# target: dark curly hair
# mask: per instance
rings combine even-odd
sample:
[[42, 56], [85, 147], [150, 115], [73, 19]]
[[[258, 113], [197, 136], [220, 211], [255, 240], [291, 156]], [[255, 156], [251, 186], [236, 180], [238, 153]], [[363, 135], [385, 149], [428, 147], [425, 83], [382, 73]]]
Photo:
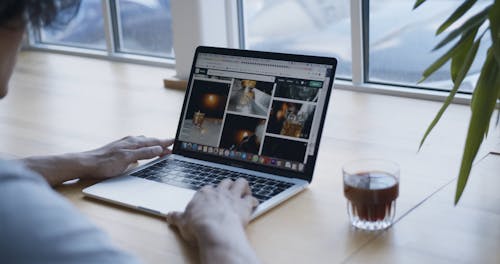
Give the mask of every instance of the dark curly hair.
[[71, 18], [75, 16], [80, 6], [80, 0], [0, 0], [0, 27], [9, 28], [13, 28], [24, 27], [28, 22], [35, 26], [46, 26], [58, 21], [62, 12], [66, 13], [64, 17], [67, 23], [68, 19], [68, 11]]

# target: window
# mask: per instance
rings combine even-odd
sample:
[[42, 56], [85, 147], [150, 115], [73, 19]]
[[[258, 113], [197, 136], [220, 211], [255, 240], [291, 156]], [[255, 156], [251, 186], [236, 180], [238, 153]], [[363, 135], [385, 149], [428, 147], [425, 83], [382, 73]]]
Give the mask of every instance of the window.
[[[463, 2], [452, 0], [438, 0], [428, 1], [416, 10], [412, 10], [415, 0], [379, 0], [377, 1], [369, 1], [369, 36], [368, 81], [373, 82], [391, 84], [399, 84], [407, 86], [415, 86], [426, 68], [430, 65], [446, 51], [446, 47], [431, 53], [432, 48], [444, 37], [436, 38], [435, 33], [439, 25]], [[453, 84], [450, 79], [449, 64], [444, 66], [418, 87], [425, 87], [443, 90], [450, 90]], [[475, 63], [460, 88], [464, 92], [471, 92], [479, 75], [481, 65]], [[479, 1], [474, 8], [467, 13], [466, 17], [476, 13], [484, 8], [490, 2], [486, 1]], [[484, 44], [477, 54], [476, 62], [485, 58], [486, 51]]]
[[[412, 10], [415, 0], [383, 0], [371, 1], [367, 0], [347, 1], [302, 0], [241, 0], [242, 17], [241, 47], [260, 50], [311, 54], [337, 57], [339, 61], [337, 76], [347, 78], [353, 77], [353, 52], [360, 52], [359, 57], [364, 59], [360, 68], [364, 70], [364, 75], [359, 73], [363, 82], [442, 90], [450, 90], [452, 86], [450, 79], [449, 65], [444, 66], [427, 80], [421, 84], [417, 84], [426, 68], [444, 53], [446, 48], [432, 52], [433, 47], [445, 36], [446, 32], [437, 38], [435, 34], [437, 27], [463, 2], [454, 0], [438, 0], [428, 1], [416, 10]], [[481, 65], [476, 62], [484, 60], [487, 45], [482, 45], [478, 53], [476, 61], [459, 90], [470, 94], [479, 75]], [[363, 44], [351, 43], [351, 22], [357, 19], [350, 10], [357, 7], [361, 7], [359, 11], [359, 27], [355, 33], [363, 34]], [[480, 0], [465, 16], [462, 21], [481, 10], [492, 1]], [[352, 44], [363, 47], [358, 51], [351, 49]], [[485, 42], [490, 41], [486, 35]]]
[[[81, 4], [77, 7], [66, 10], [58, 15], [58, 19], [53, 25], [39, 29], [34, 29], [34, 45], [42, 44], [47, 45], [60, 45], [59, 51], [63, 47], [80, 48], [84, 54], [86, 49], [102, 51], [102, 55], [111, 57], [127, 55], [138, 55], [161, 58], [174, 58], [173, 50], [170, 5], [170, 0], [81, 0]], [[146, 57], [141, 57], [141, 59], [149, 59]]]
[[350, 6], [348, 0], [335, 1], [313, 0], [242, 0], [243, 16], [242, 23], [243, 33], [243, 47], [249, 49], [326, 56], [332, 56], [339, 59], [339, 63], [336, 76], [351, 78], [351, 45]]
[[45, 27], [39, 31], [39, 39], [40, 43], [71, 46], [85, 48], [104, 50], [106, 49], [106, 41], [104, 29], [104, 24], [102, 6], [100, 0], [83, 0], [80, 6], [65, 11], [59, 15], [56, 23], [49, 27]]
[[[35, 29], [35, 39], [30, 42], [33, 46], [52, 49], [56, 43], [58, 51], [70, 47], [84, 48], [72, 52], [85, 52], [100, 57], [173, 66], [173, 57], [178, 78], [187, 78], [191, 69], [193, 51], [196, 45], [216, 46], [336, 57], [339, 61], [336, 77], [353, 82], [342, 86], [380, 90], [392, 86], [438, 90], [450, 90], [452, 86], [449, 75], [449, 65], [445, 65], [425, 82], [418, 84], [424, 70], [445, 52], [446, 48], [432, 52], [433, 47], [445, 36], [435, 37], [436, 28], [463, 2], [455, 0], [437, 0], [427, 1], [416, 10], [411, 10], [416, 0], [340, 0], [336, 1], [322, 0], [193, 0], [189, 1], [175, 0], [83, 0], [80, 8], [61, 15], [63, 23], [65, 17], [75, 17], [67, 24], [62, 23], [47, 28]], [[459, 91], [470, 94], [478, 78], [481, 65], [486, 53], [486, 48], [491, 42], [487, 33], [477, 54], [477, 58]], [[477, 0], [475, 6], [466, 13], [464, 20], [490, 4], [492, 0]]]
[[141, 1], [119, 0], [116, 4], [118, 32], [118, 50], [121, 52], [164, 57], [173, 57], [173, 47], [171, 21], [170, 4], [170, 0], [148, 1]]

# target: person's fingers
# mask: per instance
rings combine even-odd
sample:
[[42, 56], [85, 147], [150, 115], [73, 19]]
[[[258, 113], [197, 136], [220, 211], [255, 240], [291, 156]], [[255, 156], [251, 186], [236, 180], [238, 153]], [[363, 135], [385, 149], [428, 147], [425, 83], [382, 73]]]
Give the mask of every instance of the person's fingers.
[[162, 147], [166, 150], [170, 150], [167, 148], [171, 146], [174, 144], [175, 140], [176, 139], [160, 139], [160, 143]]
[[252, 203], [252, 207], [255, 208], [260, 204], [260, 201], [256, 198], [252, 196], [251, 197]]
[[149, 147], [145, 147], [137, 149], [134, 149], [124, 150], [125, 154], [125, 157], [126, 161], [130, 163], [138, 160], [149, 159], [159, 156], [163, 152], [163, 148], [160, 146], [151, 146]]
[[164, 149], [166, 149], [174, 143], [174, 139], [161, 139], [149, 137], [142, 136], [138, 136], [134, 137], [127, 137], [123, 139], [128, 142], [127, 148], [138, 148], [154, 146], [160, 146]]
[[236, 210], [241, 220], [243, 225], [247, 225], [251, 219], [252, 213], [255, 209], [257, 205], [258, 201], [256, 201], [256, 199], [250, 195], [247, 195], [243, 197], [238, 201], [240, 202]]
[[230, 189], [233, 184], [233, 181], [231, 179], [227, 178], [227, 179], [222, 180], [217, 187], [217, 189]]
[[162, 141], [164, 146], [170, 146], [174, 144], [175, 140], [176, 139], [163, 139]]
[[254, 197], [250, 195], [247, 195], [243, 197], [243, 199], [245, 203], [248, 207], [252, 209], [256, 208], [259, 204], [259, 200]]
[[199, 201], [201, 200], [205, 200], [207, 196], [211, 196], [215, 189], [215, 186], [208, 184], [201, 188], [195, 193], [193, 198], [189, 204], [188, 203], [188, 207], [193, 204], [195, 204]]
[[183, 213], [181, 212], [171, 212], [167, 214], [166, 219], [167, 223], [174, 226], [179, 226], [183, 218]]
[[251, 191], [248, 183], [245, 179], [241, 178], [238, 178], [230, 188], [230, 190], [233, 194], [238, 196], [239, 197], [243, 197], [243, 196], [251, 194]]
[[163, 156], [168, 155], [172, 153], [172, 150], [167, 147], [164, 147], [164, 150], [160, 156]]
[[214, 190], [214, 186], [209, 184], [207, 185], [206, 185], [199, 189], [200, 190], [196, 193], [209, 193], [213, 191]]
[[161, 146], [164, 148], [166, 148], [171, 145], [173, 144], [174, 140], [172, 139], [161, 139], [146, 137], [141, 137], [137, 138], [137, 141], [141, 147], [144, 146], [157, 146], [155, 145]]

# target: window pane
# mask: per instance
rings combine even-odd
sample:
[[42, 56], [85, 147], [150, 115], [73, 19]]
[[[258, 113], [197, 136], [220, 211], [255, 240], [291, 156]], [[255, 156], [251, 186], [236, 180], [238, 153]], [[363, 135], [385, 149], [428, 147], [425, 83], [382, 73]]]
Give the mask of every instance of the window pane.
[[102, 6], [100, 0], [82, 0], [80, 7], [72, 10], [66, 10], [58, 15], [57, 21], [52, 25], [44, 28], [40, 30], [40, 37], [42, 43], [56, 44], [88, 48], [104, 50], [106, 49], [106, 45], [104, 29]]
[[[435, 37], [435, 33], [440, 24], [464, 1], [448, 0], [439, 0], [427, 1], [416, 10], [411, 11], [415, 0], [378, 0], [370, 2], [369, 34], [370, 38], [369, 55], [369, 81], [375, 82], [392, 83], [415, 86], [417, 82], [421, 77], [424, 70], [429, 66], [447, 50], [448, 46], [441, 50], [431, 52], [432, 49], [444, 36]], [[418, 86], [447, 90], [452, 88], [450, 76], [449, 64], [446, 64], [426, 81]], [[485, 59], [486, 48], [483, 44], [477, 54], [476, 62], [472, 67], [460, 90], [464, 92], [471, 92], [477, 80], [481, 66], [479, 62]], [[480, 1], [466, 14], [466, 18], [475, 14], [492, 1]], [[491, 40], [487, 35], [482, 43], [490, 46]], [[441, 34], [446, 35], [446, 32]]]
[[173, 57], [172, 27], [171, 26], [170, 0], [117, 0], [119, 42], [118, 47], [121, 52], [125, 52], [132, 53], [165, 57]]
[[259, 50], [283, 52], [316, 55], [332, 56], [339, 59], [339, 63], [336, 76], [351, 78], [351, 61], [350, 5], [348, 0], [331, 1], [317, 0], [243, 0], [243, 11], [245, 35], [245, 48]]

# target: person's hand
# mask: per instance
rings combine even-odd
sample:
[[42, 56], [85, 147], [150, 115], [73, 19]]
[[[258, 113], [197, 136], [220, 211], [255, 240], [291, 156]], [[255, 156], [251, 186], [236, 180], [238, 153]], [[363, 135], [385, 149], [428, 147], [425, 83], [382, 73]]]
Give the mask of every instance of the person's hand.
[[208, 244], [212, 245], [217, 244], [230, 244], [244, 236], [244, 228], [248, 223], [254, 208], [258, 205], [258, 200], [251, 195], [251, 191], [246, 180], [240, 179], [233, 181], [229, 179], [225, 179], [216, 187], [208, 185], [202, 188], [196, 193], [184, 212], [172, 212], [167, 215], [167, 222], [178, 229], [182, 237], [187, 241], [193, 244], [197, 244], [202, 247]]
[[82, 162], [87, 169], [83, 177], [96, 178], [108, 178], [117, 176], [124, 172], [129, 165], [139, 160], [148, 159], [169, 154], [172, 153], [168, 147], [172, 145], [174, 141], [173, 139], [164, 140], [142, 136], [128, 136], [97, 149], [81, 153], [82, 155]]
[[243, 179], [239, 179], [234, 182], [229, 179], [225, 179], [217, 187], [209, 186], [205, 186], [196, 193], [184, 212], [172, 212], [167, 215], [167, 222], [179, 229], [182, 237], [192, 244], [196, 244], [200, 250], [200, 254], [201, 263], [207, 264], [216, 263], [260, 263], [255, 253], [249, 243], [244, 230], [250, 219], [253, 211], [258, 204], [258, 200], [252, 196], [247, 181]]
[[174, 140], [163, 140], [141, 136], [133, 137], [129, 136], [94, 150], [84, 152], [47, 156], [35, 156], [25, 158], [18, 160], [28, 168], [38, 173], [44, 177], [50, 185], [55, 186], [69, 180], [77, 179], [94, 178], [102, 179], [117, 176], [124, 172], [130, 164], [142, 159], [150, 159], [158, 156], [162, 156], [172, 153], [168, 147], [172, 145]]

